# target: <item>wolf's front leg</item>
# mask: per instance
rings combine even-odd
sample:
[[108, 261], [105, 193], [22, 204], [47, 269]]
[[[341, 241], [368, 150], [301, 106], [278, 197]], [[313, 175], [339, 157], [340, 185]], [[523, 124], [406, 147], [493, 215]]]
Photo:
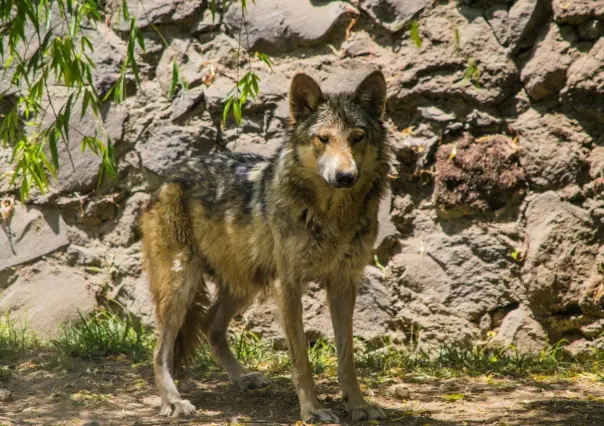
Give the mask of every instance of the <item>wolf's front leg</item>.
[[274, 286], [274, 297], [279, 309], [281, 323], [285, 333], [288, 344], [290, 358], [292, 366], [292, 381], [300, 403], [302, 420], [308, 423], [316, 423], [320, 422], [339, 423], [337, 416], [330, 410], [323, 408], [316, 395], [312, 376], [312, 372], [307, 352], [307, 343], [303, 328], [301, 294], [301, 289], [299, 284], [287, 282], [278, 280]]
[[357, 379], [353, 356], [353, 313], [356, 300], [356, 286], [354, 280], [342, 281], [341, 276], [339, 279], [328, 283], [327, 290], [328, 298], [336, 342], [338, 357], [338, 375], [346, 407], [353, 421], [360, 420], [386, 419], [386, 415], [382, 408], [374, 404], [367, 403], [362, 394]]

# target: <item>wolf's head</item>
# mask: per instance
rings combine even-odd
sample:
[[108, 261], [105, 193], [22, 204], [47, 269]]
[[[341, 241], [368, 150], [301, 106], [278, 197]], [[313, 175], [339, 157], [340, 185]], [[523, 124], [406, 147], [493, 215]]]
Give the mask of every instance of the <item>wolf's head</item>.
[[386, 96], [386, 81], [381, 71], [374, 71], [361, 82], [353, 94], [345, 94], [325, 95], [317, 83], [305, 74], [299, 73], [293, 78], [289, 92], [290, 118], [293, 130], [296, 154], [300, 160], [306, 167], [320, 175], [328, 185], [338, 188], [350, 188], [358, 181], [365, 167], [371, 167], [382, 147], [384, 136], [384, 131], [381, 119], [384, 112]]

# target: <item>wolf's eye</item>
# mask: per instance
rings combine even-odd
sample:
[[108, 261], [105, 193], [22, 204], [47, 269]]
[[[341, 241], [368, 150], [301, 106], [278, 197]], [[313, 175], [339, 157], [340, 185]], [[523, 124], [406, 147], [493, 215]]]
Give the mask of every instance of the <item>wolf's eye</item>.
[[325, 143], [325, 144], [329, 142], [329, 137], [325, 135], [317, 135], [318, 139], [323, 143]]
[[365, 133], [363, 132], [358, 132], [360, 133], [355, 133], [353, 136], [353, 142], [356, 143], [357, 143], [363, 140], [365, 136]]

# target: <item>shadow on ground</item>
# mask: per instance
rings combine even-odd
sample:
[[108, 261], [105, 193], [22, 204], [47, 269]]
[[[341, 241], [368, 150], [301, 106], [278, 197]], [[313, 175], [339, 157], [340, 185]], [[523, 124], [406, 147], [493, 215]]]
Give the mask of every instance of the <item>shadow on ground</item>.
[[[372, 398], [386, 409], [390, 418], [378, 424], [409, 426], [513, 425], [570, 426], [604, 425], [604, 383], [590, 379], [541, 381], [525, 379], [491, 379], [466, 377], [457, 379], [433, 379], [426, 383], [415, 383], [395, 378], [370, 386], [375, 393]], [[157, 394], [150, 364], [133, 365], [125, 360], [73, 361], [67, 369], [50, 361], [43, 355], [9, 364], [10, 374], [0, 377], [0, 387], [12, 391], [13, 401], [0, 404], [0, 425], [82, 425], [94, 420], [100, 425], [151, 425], [174, 424], [172, 420], [157, 417], [160, 401]], [[298, 401], [288, 376], [271, 376], [272, 385], [265, 389], [244, 392], [231, 385], [222, 371], [187, 371], [178, 383], [184, 398], [188, 399], [198, 408], [198, 415], [190, 419], [179, 420], [177, 424], [203, 425], [237, 423], [247, 425], [289, 425], [298, 422]], [[356, 425], [376, 423], [348, 421], [342, 404], [340, 391], [335, 378], [328, 375], [317, 375], [316, 380], [318, 393], [325, 406], [334, 410], [340, 417], [343, 424]], [[409, 395], [408, 400], [396, 398], [393, 391], [397, 386], [407, 388]], [[447, 401], [446, 395], [462, 395], [457, 401]]]

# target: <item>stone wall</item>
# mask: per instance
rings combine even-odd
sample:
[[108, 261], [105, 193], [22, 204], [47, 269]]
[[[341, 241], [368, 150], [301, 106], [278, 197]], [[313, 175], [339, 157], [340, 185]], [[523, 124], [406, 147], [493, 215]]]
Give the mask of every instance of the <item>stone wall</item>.
[[[515, 342], [524, 350], [538, 349], [547, 341], [568, 340], [575, 351], [603, 342], [604, 316], [604, 2], [588, 0], [505, 0], [497, 1], [361, 0], [353, 1], [257, 0], [246, 14], [250, 46], [273, 56], [273, 71], [254, 58], [251, 65], [261, 78], [259, 100], [246, 108], [242, 126], [220, 127], [224, 99], [238, 76], [236, 68], [241, 11], [236, 4], [219, 11], [214, 22], [206, 0], [130, 0], [130, 8], [145, 36], [146, 52], [139, 52], [143, 82], [139, 90], [131, 81], [127, 101], [103, 106], [104, 129], [115, 143], [119, 162], [119, 181], [96, 187], [99, 159], [89, 152], [80, 153], [77, 132], [71, 132], [73, 168], [65, 150], [61, 151], [61, 178], [49, 195], [35, 195], [28, 205], [16, 207], [10, 226], [14, 234], [12, 248], [4, 232], [0, 233], [0, 307], [38, 330], [52, 334], [60, 322], [91, 311], [98, 302], [114, 297], [147, 320], [152, 309], [140, 265], [140, 238], [135, 221], [150, 195], [170, 170], [193, 156], [226, 149], [271, 155], [281, 143], [288, 116], [286, 93], [294, 72], [304, 70], [330, 91], [351, 90], [370, 69], [382, 68], [389, 84], [388, 115], [393, 153], [390, 196], [384, 200], [376, 256], [383, 268], [369, 265], [358, 301], [355, 332], [369, 339], [382, 334], [428, 346], [449, 341], [479, 342], [490, 336], [504, 344]], [[94, 41], [98, 91], [104, 92], [115, 82], [126, 47], [127, 25], [119, 19], [119, 0], [107, 1], [107, 23], [86, 31]], [[330, 335], [331, 326], [320, 288], [311, 285], [304, 302], [309, 336]], [[281, 335], [268, 305], [256, 305], [238, 320], [238, 325], [273, 337]], [[173, 59], [178, 61], [189, 88], [170, 101], [168, 97]], [[73, 121], [71, 125], [89, 134], [96, 124], [90, 115]], [[410, 21], [418, 22], [419, 37], [410, 37]], [[241, 49], [241, 67], [248, 67], [246, 50]], [[164, 46], [151, 24], [161, 31], [169, 46]], [[59, 99], [62, 87], [50, 87]], [[6, 178], [0, 190], [8, 194]], [[11, 104], [8, 96], [0, 107]]]

